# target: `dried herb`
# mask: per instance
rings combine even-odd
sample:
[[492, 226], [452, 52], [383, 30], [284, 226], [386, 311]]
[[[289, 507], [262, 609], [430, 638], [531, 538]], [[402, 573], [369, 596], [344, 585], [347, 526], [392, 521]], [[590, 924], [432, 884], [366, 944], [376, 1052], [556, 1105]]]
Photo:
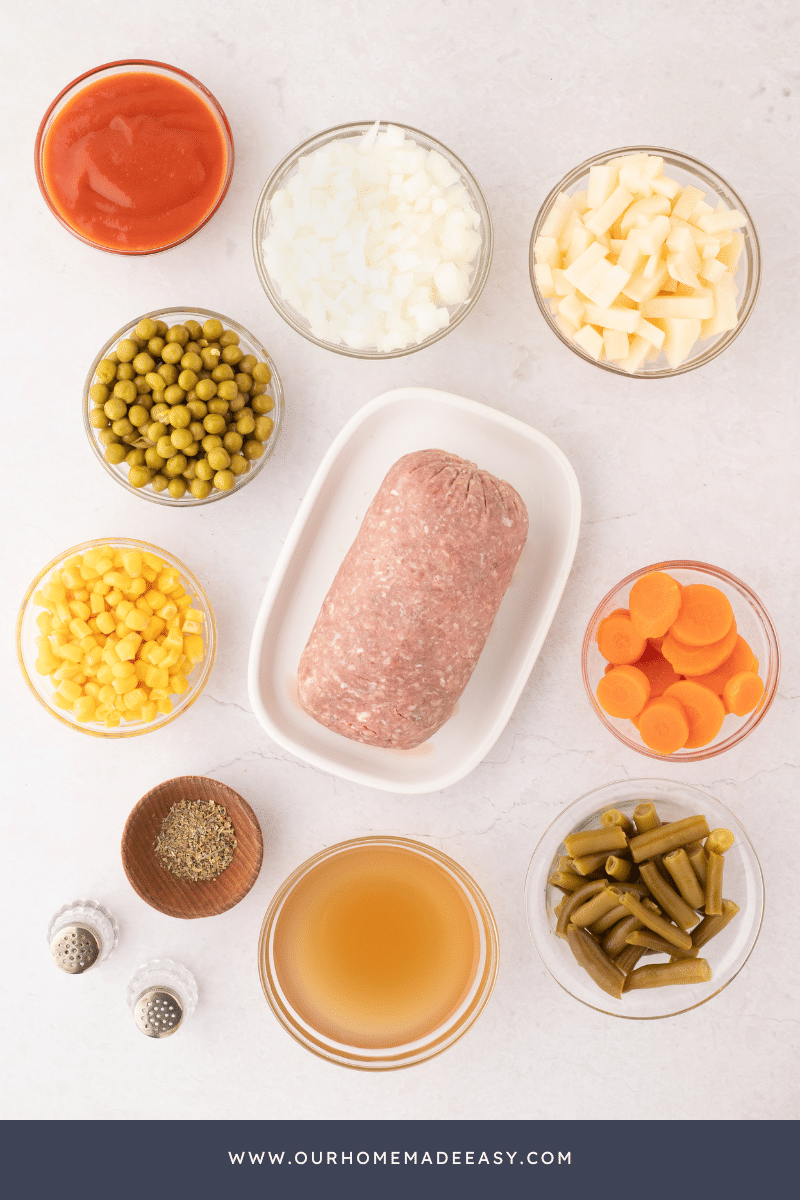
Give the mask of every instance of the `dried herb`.
[[155, 844], [155, 851], [161, 865], [178, 878], [196, 881], [210, 881], [217, 878], [232, 862], [237, 843], [233, 826], [224, 806], [211, 800], [183, 800], [172, 805], [163, 822]]

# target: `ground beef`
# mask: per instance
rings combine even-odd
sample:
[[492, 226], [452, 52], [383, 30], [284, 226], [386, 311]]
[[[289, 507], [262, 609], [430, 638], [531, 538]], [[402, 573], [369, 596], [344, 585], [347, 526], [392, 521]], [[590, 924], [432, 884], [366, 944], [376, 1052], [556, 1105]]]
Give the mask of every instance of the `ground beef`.
[[300, 660], [298, 672], [299, 695], [303, 708], [320, 723], [348, 738], [380, 747], [413, 748], [432, 736], [450, 716], [475, 667], [524, 544], [529, 526], [525, 505], [513, 487], [455, 455], [432, 448], [403, 456], [389, 471], [367, 511], [361, 527], [330, 588]]

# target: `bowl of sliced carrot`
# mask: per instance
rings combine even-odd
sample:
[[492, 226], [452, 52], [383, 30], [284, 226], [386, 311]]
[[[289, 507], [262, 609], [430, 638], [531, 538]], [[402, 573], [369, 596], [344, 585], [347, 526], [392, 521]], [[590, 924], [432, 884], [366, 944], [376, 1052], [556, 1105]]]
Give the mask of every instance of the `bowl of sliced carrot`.
[[699, 761], [733, 748], [761, 722], [775, 697], [780, 673], [780, 650], [774, 626], [764, 605], [747, 585], [724, 569], [697, 561], [679, 560], [652, 564], [626, 577], [603, 598], [589, 621], [582, 648], [582, 673], [588, 697], [601, 722], [624, 744], [648, 756], [682, 762]]

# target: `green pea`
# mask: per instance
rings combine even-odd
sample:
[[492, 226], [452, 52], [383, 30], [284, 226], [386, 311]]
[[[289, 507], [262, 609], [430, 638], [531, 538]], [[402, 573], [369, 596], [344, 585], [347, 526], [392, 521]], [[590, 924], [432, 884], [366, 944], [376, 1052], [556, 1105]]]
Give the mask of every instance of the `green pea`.
[[159, 391], [164, 389], [165, 381], [162, 375], [155, 370], [151, 370], [144, 376], [153, 391]]
[[183, 353], [182, 345], [177, 342], [172, 342], [168, 341], [165, 345], [162, 351], [162, 358], [164, 362], [170, 365], [176, 365], [180, 360]]
[[190, 334], [185, 325], [174, 325], [167, 330], [166, 337], [167, 344], [179, 344], [182, 348], [190, 339]]
[[189, 431], [194, 439], [200, 441], [205, 435], [205, 429], [200, 420], [193, 420], [188, 427]]
[[247, 459], [252, 461], [261, 457], [264, 452], [264, 448], [260, 441], [253, 440], [249, 440], [244, 443], [243, 450], [243, 454]]
[[217, 393], [217, 385], [215, 381], [210, 379], [199, 379], [195, 387], [199, 400], [206, 402], [213, 398]]
[[209, 496], [212, 490], [212, 483], [197, 478], [191, 481], [189, 490], [194, 497], [199, 500], [204, 500]]
[[198, 376], [194, 370], [184, 369], [179, 373], [177, 384], [187, 392], [194, 388], [198, 381]]
[[255, 439], [261, 442], [266, 441], [270, 437], [274, 427], [274, 422], [270, 417], [264, 415], [256, 418], [254, 432]]
[[187, 399], [186, 406], [196, 420], [201, 420], [208, 412], [207, 406], [202, 399], [192, 400]]
[[138, 343], [128, 338], [121, 340], [117, 345], [116, 352], [121, 363], [131, 362], [139, 351]]
[[244, 356], [238, 345], [228, 344], [223, 346], [221, 353], [221, 361], [226, 364], [235, 365], [239, 363]]
[[236, 431], [244, 436], [248, 435], [254, 432], [255, 426], [255, 421], [251, 413], [246, 408], [240, 415], [235, 426]]
[[230, 402], [230, 411], [233, 413], [239, 412], [245, 407], [246, 401], [245, 396], [238, 393], [237, 397]]
[[202, 439], [201, 443], [204, 450], [208, 453], [214, 449], [222, 446], [222, 439], [220, 436], [213, 434], [208, 434]]
[[175, 365], [164, 361], [157, 369], [163, 380], [165, 387], [176, 383], [179, 373]]
[[150, 415], [147, 409], [143, 406], [139, 404], [133, 404], [128, 412], [128, 419], [135, 427], [140, 428], [150, 421]]
[[199, 352], [185, 350], [180, 362], [181, 368], [198, 372], [203, 369], [203, 363]]
[[208, 402], [208, 412], [212, 414], [221, 415], [225, 415], [229, 409], [229, 404], [228, 400], [217, 397]]
[[226, 330], [217, 338], [222, 347], [233, 346], [239, 346], [240, 338], [239, 334], [232, 330]]
[[186, 468], [188, 461], [182, 453], [176, 452], [173, 456], [169, 458], [164, 467], [164, 472], [170, 477], [174, 477], [180, 474]]
[[184, 449], [187, 459], [194, 459], [197, 455], [200, 448], [200, 444], [198, 440], [192, 440]]
[[178, 450], [183, 451], [187, 449], [192, 443], [193, 439], [191, 434], [188, 429], [179, 427], [172, 430], [170, 437], [171, 442]]
[[177, 478], [170, 479], [168, 488], [170, 496], [174, 499], [181, 499], [185, 494], [187, 486], [185, 480]]
[[243, 439], [241, 435], [233, 430], [228, 430], [223, 437], [223, 447], [230, 453], [237, 453], [241, 448], [243, 443]]
[[234, 379], [234, 371], [230, 365], [226, 363], [221, 363], [212, 369], [212, 379], [219, 384], [221, 382]]
[[93, 403], [100, 405], [104, 404], [111, 394], [108, 387], [103, 383], [91, 385], [89, 392], [89, 396]]
[[136, 336], [146, 341], [155, 336], [157, 331], [157, 326], [155, 321], [151, 318], [143, 318], [137, 325], [135, 329]]
[[250, 468], [250, 462], [241, 454], [237, 453], [232, 455], [231, 459], [230, 468], [234, 475], [239, 476], [247, 473]]
[[189, 408], [181, 404], [177, 404], [170, 410], [169, 417], [169, 422], [174, 429], [180, 428], [187, 429], [191, 422], [191, 414]]
[[110, 424], [109, 419], [102, 408], [98, 408], [91, 411], [89, 415], [89, 423], [93, 428], [101, 430], [107, 428]]
[[255, 396], [250, 399], [250, 406], [254, 414], [260, 415], [270, 413], [274, 408], [274, 401], [270, 396], [264, 394]]
[[132, 381], [134, 378], [136, 373], [130, 361], [125, 363], [120, 363], [117, 369], [117, 381]]
[[169, 460], [178, 453], [177, 449], [172, 443], [170, 437], [164, 435], [158, 439], [156, 446], [156, 450], [165, 460]]
[[146, 435], [151, 441], [156, 442], [167, 433], [167, 427], [165, 423], [161, 421], [152, 421], [146, 431]]
[[169, 480], [162, 474], [155, 474], [151, 481], [151, 486], [155, 492], [159, 493], [165, 490], [168, 486]]
[[243, 393], [249, 393], [253, 385], [253, 378], [248, 374], [240, 372], [235, 375], [234, 380], [239, 391]]
[[196, 476], [198, 480], [209, 481], [213, 478], [214, 472], [210, 466], [206, 458], [199, 458], [196, 463]]
[[177, 383], [168, 386], [165, 390], [164, 397], [166, 402], [171, 405], [179, 404], [185, 397], [186, 393]]
[[203, 364], [206, 369], [211, 370], [218, 366], [220, 361], [221, 349], [217, 346], [210, 346], [202, 349], [200, 353]]
[[116, 378], [117, 367], [115, 362], [111, 362], [107, 359], [103, 359], [98, 365], [96, 369], [96, 375], [102, 384], [111, 384]]
[[215, 487], [220, 490], [226, 491], [230, 490], [234, 487], [236, 478], [233, 472], [227, 469], [225, 469], [217, 472], [214, 476], [213, 482]]
[[253, 368], [256, 366], [258, 360], [254, 355], [246, 354], [239, 363], [240, 369], [243, 372], [252, 375]]
[[103, 411], [110, 421], [114, 421], [123, 418], [127, 412], [127, 406], [123, 400], [113, 397], [107, 401], [103, 407]]
[[155, 358], [160, 358], [165, 345], [166, 344], [164, 338], [159, 336], [155, 336], [147, 342], [147, 351]]
[[184, 322], [184, 326], [188, 333], [191, 339], [195, 341], [203, 335], [203, 328], [200, 323], [193, 319], [190, 319]]
[[127, 453], [126, 447], [118, 442], [107, 445], [104, 456], [106, 461], [112, 465], [118, 465], [124, 461]]
[[220, 398], [230, 401], [236, 398], [238, 394], [238, 388], [234, 379], [226, 379], [218, 383], [217, 394]]
[[227, 470], [230, 464], [230, 456], [224, 447], [220, 446], [209, 451], [207, 456], [210, 466], [217, 472]]
[[158, 452], [156, 447], [150, 447], [145, 450], [145, 462], [147, 466], [155, 470], [160, 470], [164, 465], [166, 461]]
[[136, 488], [140, 488], [145, 486], [151, 482], [152, 472], [147, 466], [137, 464], [131, 466], [128, 475], [128, 480], [131, 485]]
[[253, 369], [251, 373], [255, 381], [258, 383], [268, 384], [272, 378], [272, 374], [270, 368], [266, 363], [258, 362]]
[[202, 423], [207, 433], [212, 434], [222, 434], [226, 428], [225, 417], [219, 414], [210, 413], [204, 418]]
[[221, 322], [214, 318], [209, 318], [203, 323], [202, 330], [203, 335], [209, 342], [218, 340], [224, 334], [224, 328]]
[[114, 433], [112, 428], [109, 427], [98, 431], [97, 438], [101, 445], [106, 446], [117, 443], [120, 441], [119, 437]]
[[140, 374], [145, 375], [149, 372], [154, 370], [155, 365], [155, 361], [149, 353], [140, 351], [133, 359], [133, 365], [136, 371]]

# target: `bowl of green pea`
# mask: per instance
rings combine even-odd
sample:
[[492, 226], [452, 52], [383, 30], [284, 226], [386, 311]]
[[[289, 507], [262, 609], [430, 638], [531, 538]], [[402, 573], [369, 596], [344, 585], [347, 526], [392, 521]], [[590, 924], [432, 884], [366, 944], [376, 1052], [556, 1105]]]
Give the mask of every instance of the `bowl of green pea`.
[[184, 507], [213, 502], [240, 490], [261, 471], [275, 448], [283, 423], [284, 399], [280, 377], [268, 352], [250, 332], [229, 317], [205, 309], [171, 308], [150, 312], [125, 324], [103, 346], [88, 371], [83, 396], [84, 427], [96, 456], [109, 475], [127, 490], [155, 503]]

